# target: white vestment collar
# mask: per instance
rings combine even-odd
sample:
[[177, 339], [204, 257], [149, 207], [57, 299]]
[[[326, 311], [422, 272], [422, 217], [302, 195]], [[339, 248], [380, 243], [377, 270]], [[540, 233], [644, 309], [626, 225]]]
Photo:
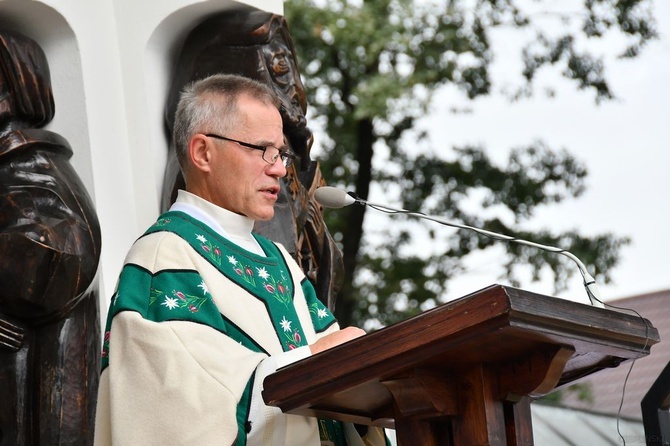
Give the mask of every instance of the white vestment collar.
[[218, 206], [196, 195], [180, 189], [175, 203], [170, 207], [170, 211], [181, 211], [202, 222], [227, 239], [247, 250], [258, 255], [265, 256], [264, 252], [252, 234], [254, 224], [254, 220], [242, 215], [234, 213], [228, 210]]

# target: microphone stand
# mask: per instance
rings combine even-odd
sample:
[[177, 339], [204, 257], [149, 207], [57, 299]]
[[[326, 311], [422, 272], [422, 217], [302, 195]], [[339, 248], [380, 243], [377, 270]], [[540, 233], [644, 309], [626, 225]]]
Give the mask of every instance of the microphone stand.
[[432, 216], [418, 212], [393, 208], [386, 205], [372, 203], [362, 199], [352, 192], [348, 192], [348, 195], [352, 197], [357, 204], [366, 205], [381, 212], [394, 213], [399, 213], [432, 221], [443, 225], [460, 229], [465, 229], [470, 230], [495, 240], [499, 240], [516, 243], [537, 248], [546, 251], [564, 255], [574, 261], [578, 268], [582, 277], [587, 295], [592, 306], [604, 308], [595, 279], [590, 275], [586, 267], [580, 259], [565, 249], [555, 247], [541, 244], [486, 230], [470, 226], [451, 222], [438, 217]]

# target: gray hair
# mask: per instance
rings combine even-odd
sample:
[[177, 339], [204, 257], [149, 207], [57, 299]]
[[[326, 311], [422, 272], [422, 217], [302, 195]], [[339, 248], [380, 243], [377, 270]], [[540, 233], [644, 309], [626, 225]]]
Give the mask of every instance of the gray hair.
[[173, 132], [173, 141], [178, 161], [183, 171], [187, 164], [188, 146], [193, 135], [202, 132], [214, 132], [225, 134], [232, 130], [239, 122], [239, 111], [237, 105], [240, 96], [246, 95], [265, 104], [280, 107], [279, 99], [270, 87], [255, 80], [243, 76], [227, 74], [216, 74], [189, 84], [182, 90], [176, 111]]

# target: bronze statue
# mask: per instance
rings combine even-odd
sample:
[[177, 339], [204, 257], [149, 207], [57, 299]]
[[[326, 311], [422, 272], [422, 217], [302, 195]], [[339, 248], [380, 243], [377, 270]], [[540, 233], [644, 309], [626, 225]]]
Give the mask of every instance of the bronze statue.
[[[309, 158], [313, 135], [307, 126], [305, 115], [307, 109], [305, 90], [300, 78], [295, 49], [285, 19], [281, 16], [249, 8], [243, 8], [212, 16], [195, 27], [187, 37], [180, 54], [169, 94], [166, 112], [166, 121], [169, 134], [172, 128], [172, 119], [180, 91], [186, 84], [216, 73], [229, 73], [243, 75], [263, 82], [271, 86], [282, 100], [281, 112], [288, 146], [299, 156], [299, 162], [289, 168], [288, 174], [282, 181], [282, 189], [273, 220], [256, 224], [254, 231], [284, 245], [298, 262], [314, 285], [320, 299], [333, 310], [343, 271], [341, 253], [324, 225], [320, 206], [313, 199], [314, 189], [325, 184], [317, 163]], [[162, 209], [166, 210], [175, 199], [177, 189], [184, 186], [173, 149], [170, 151], [164, 186]]]
[[41, 128], [51, 121], [55, 113], [48, 64], [42, 49], [33, 41], [13, 32], [0, 31], [0, 396], [0, 446], [47, 445], [86, 445], [92, 443], [99, 367], [100, 333], [98, 298], [94, 281], [101, 248], [100, 228], [91, 199], [69, 161], [72, 151], [67, 141], [59, 135]]

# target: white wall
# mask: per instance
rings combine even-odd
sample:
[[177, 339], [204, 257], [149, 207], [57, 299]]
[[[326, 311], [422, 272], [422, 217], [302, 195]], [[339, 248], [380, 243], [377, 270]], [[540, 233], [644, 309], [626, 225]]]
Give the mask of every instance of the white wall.
[[103, 318], [125, 255], [133, 241], [154, 221], [158, 214], [167, 146], [163, 126], [163, 112], [174, 61], [187, 32], [206, 16], [242, 4], [280, 14], [284, 11], [282, 0], [251, 0], [240, 2], [229, 0], [106, 0], [0, 0], [0, 27], [13, 30], [33, 39], [43, 48], [49, 61], [56, 106], [55, 118], [47, 128], [64, 136], [71, 143], [74, 153], [72, 162], [95, 202], [102, 232], [102, 251], [99, 269], [101, 304]]

